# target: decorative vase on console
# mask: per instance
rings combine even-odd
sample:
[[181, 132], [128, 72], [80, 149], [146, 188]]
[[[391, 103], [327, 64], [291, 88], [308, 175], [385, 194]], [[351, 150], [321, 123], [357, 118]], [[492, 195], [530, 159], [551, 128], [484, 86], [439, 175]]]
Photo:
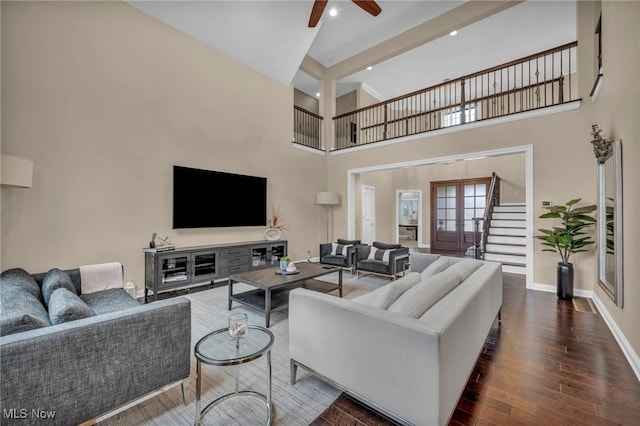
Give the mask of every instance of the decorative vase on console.
[[268, 226], [264, 233], [265, 239], [271, 241], [275, 241], [280, 239], [282, 234], [282, 230], [286, 230], [286, 227], [282, 223], [282, 218], [276, 207], [272, 207], [273, 212], [271, 216], [268, 220]]
[[280, 239], [282, 233], [280, 229], [275, 228], [271, 227], [268, 227], [265, 231], [264, 233], [265, 239], [271, 241], [275, 241]]

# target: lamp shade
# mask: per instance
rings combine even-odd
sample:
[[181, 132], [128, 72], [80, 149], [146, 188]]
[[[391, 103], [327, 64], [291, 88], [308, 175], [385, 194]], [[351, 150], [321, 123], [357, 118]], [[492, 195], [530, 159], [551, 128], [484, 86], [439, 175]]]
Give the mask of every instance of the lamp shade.
[[340, 205], [340, 194], [333, 192], [317, 192], [316, 195], [316, 205]]
[[0, 182], [3, 186], [7, 186], [25, 188], [32, 188], [33, 168], [33, 162], [27, 159], [6, 155], [1, 155], [1, 171]]

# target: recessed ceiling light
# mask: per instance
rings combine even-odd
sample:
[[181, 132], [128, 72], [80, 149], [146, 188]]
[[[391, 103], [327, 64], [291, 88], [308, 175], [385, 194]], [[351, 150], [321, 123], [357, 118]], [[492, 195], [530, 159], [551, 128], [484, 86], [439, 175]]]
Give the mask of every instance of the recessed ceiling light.
[[333, 17], [337, 16], [338, 12], [336, 8], [334, 7], [335, 8], [331, 8], [329, 12], [329, 15]]
[[458, 31], [456, 30], [454, 30], [449, 33], [450, 36], [454, 36], [457, 35]]
[[371, 66], [369, 66], [365, 69], [368, 70], [372, 70], [373, 67]]
[[320, 97], [320, 92], [317, 92], [316, 95], [318, 97]]

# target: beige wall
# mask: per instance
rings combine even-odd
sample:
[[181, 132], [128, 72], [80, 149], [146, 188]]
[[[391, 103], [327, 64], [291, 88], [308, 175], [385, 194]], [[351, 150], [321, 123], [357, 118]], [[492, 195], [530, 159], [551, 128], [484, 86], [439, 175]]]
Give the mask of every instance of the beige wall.
[[299, 90], [294, 89], [294, 105], [301, 107], [308, 111], [319, 115], [319, 100]]
[[358, 108], [356, 98], [356, 91], [354, 90], [336, 98], [336, 116], [352, 111]]
[[[28, 158], [34, 161], [33, 189], [2, 188], [2, 269], [20, 266], [37, 273], [53, 267], [67, 268], [96, 262], [117, 261], [124, 263], [126, 277], [134, 279], [140, 290], [143, 286], [144, 266], [142, 248], [147, 245], [153, 232], [168, 236], [180, 246], [263, 240], [264, 227], [216, 229], [172, 230], [172, 168], [173, 164], [268, 177], [269, 206], [278, 204], [289, 231], [284, 231], [293, 259], [307, 258], [306, 248], [317, 254], [320, 234], [324, 234], [324, 211], [314, 204], [314, 193], [325, 189], [325, 164], [315, 155], [291, 148], [293, 90], [273, 81], [121, 2], [2, 2], [2, 152]], [[215, 188], [199, 188], [201, 196], [216, 197]], [[219, 208], [228, 208], [223, 199]]]
[[[365, 173], [361, 173], [360, 184], [376, 187], [376, 239], [380, 241], [395, 242], [395, 228], [396, 190], [422, 190], [422, 200], [423, 227], [420, 231], [423, 245], [430, 245], [430, 220], [431, 216], [430, 195], [430, 182], [446, 180], [485, 177], [490, 177], [494, 171], [501, 179], [501, 203], [525, 203], [525, 161], [524, 154], [512, 154], [468, 161], [460, 161], [444, 164], [436, 164]], [[356, 237], [361, 238], [361, 197], [355, 197]], [[356, 186], [356, 193], [360, 193], [360, 186]]]

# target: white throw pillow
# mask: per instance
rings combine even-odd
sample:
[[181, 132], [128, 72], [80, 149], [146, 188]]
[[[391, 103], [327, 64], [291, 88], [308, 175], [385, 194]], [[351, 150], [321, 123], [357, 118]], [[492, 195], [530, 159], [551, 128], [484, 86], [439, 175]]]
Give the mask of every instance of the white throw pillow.
[[369, 253], [368, 260], [376, 260], [381, 261], [385, 263], [389, 263], [389, 260], [390, 254], [392, 250], [387, 250], [379, 249], [375, 247], [372, 246]]
[[386, 309], [406, 291], [420, 282], [421, 277], [419, 273], [410, 273], [405, 276], [367, 294], [352, 299], [353, 301], [377, 308]]
[[434, 275], [444, 270], [449, 267], [450, 261], [448, 257], [440, 257], [432, 263], [426, 268], [422, 272], [422, 280], [425, 280]]
[[452, 271], [446, 270], [422, 281], [408, 290], [397, 299], [388, 309], [388, 311], [399, 313], [415, 318], [419, 318], [432, 306], [453, 289], [461, 282], [460, 275], [457, 271]]

